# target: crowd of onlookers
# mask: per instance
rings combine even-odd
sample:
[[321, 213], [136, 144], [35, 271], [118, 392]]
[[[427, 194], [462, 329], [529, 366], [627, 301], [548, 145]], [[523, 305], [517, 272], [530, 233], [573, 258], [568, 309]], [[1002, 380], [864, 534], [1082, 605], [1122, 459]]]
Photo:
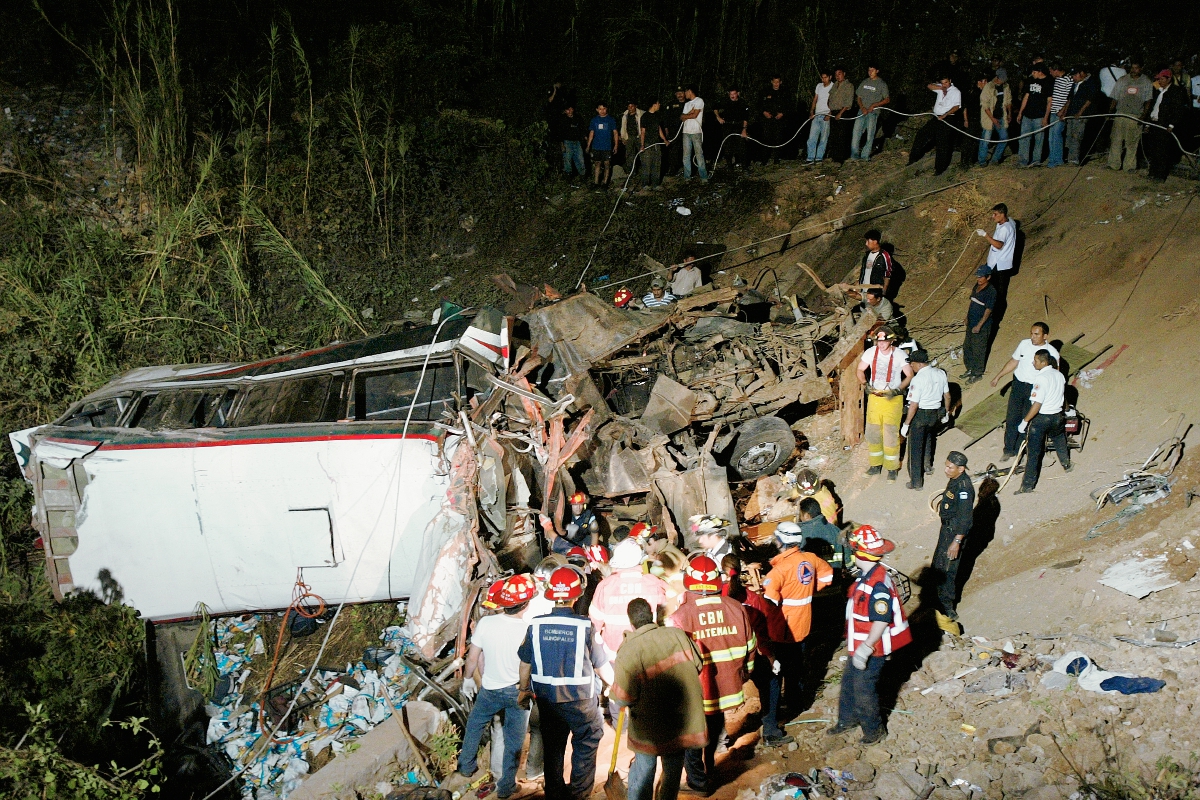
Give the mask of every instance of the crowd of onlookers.
[[934, 151], [934, 173], [944, 173], [958, 153], [961, 167], [997, 165], [1014, 156], [1019, 167], [1077, 165], [1108, 150], [1108, 166], [1130, 172], [1146, 161], [1151, 178], [1163, 181], [1185, 152], [1195, 152], [1200, 131], [1200, 76], [1189, 75], [1181, 58], [1148, 72], [1137, 58], [1101, 67], [1062, 64], [1035, 57], [1025, 70], [994, 56], [986, 67], [967, 65], [955, 50], [930, 72], [934, 103], [901, 110], [876, 62], [867, 64], [867, 75], [856, 83], [843, 66], [823, 70], [811, 94], [786, 88], [780, 75], [774, 76], [753, 105], [736, 86], [720, 92], [717, 101], [705, 102], [694, 85], [681, 87], [664, 103], [656, 99], [645, 105], [631, 99], [621, 111], [600, 101], [593, 112], [582, 111], [575, 92], [556, 82], [546, 103], [550, 143], [561, 155], [563, 172], [570, 181], [590, 175], [597, 186], [608, 187], [615, 164], [636, 175], [629, 185], [648, 191], [659, 187], [664, 176], [709, 177], [709, 160], [719, 156], [735, 169], [748, 169], [752, 162], [797, 157], [810, 164], [868, 159], [883, 146], [881, 131], [893, 132], [906, 116], [932, 114], [909, 147], [909, 164]]

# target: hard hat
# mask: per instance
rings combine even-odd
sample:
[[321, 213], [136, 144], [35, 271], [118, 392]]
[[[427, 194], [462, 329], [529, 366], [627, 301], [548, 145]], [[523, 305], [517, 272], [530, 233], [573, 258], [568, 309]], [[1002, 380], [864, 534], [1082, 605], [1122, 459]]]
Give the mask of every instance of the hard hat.
[[707, 555], [697, 555], [691, 559], [684, 572], [683, 583], [686, 590], [704, 595], [720, 593], [722, 583], [719, 568], [715, 561]]
[[798, 488], [803, 496], [812, 496], [820, 487], [820, 480], [816, 472], [810, 469], [802, 469], [796, 473], [796, 484]]
[[492, 611], [501, 607], [499, 600], [501, 592], [507, 579], [501, 578], [492, 583], [486, 593], [484, 600], [481, 601], [481, 606]]
[[630, 531], [629, 538], [637, 540], [648, 538], [658, 531], [658, 527], [645, 522], [637, 522]]
[[586, 550], [580, 546], [573, 546], [564, 554], [569, 566], [574, 566], [583, 569], [587, 567], [589, 561]]
[[855, 555], [870, 560], [879, 560], [884, 555], [895, 550], [895, 543], [890, 540], [883, 538], [871, 525], [863, 525], [855, 529], [849, 538], [850, 544]]
[[702, 515], [695, 515], [689, 518], [689, 526], [692, 533], [700, 535], [705, 534], [724, 534], [730, 522], [712, 514], [706, 514]]
[[500, 591], [497, 603], [504, 608], [512, 608], [524, 604], [533, 598], [537, 591], [537, 585], [529, 574], [519, 574], [506, 579]]
[[776, 528], [774, 534], [779, 543], [784, 546], [802, 546], [804, 538], [800, 527], [797, 523], [789, 521], [779, 522]]
[[643, 553], [641, 549], [634, 541], [628, 539], [615, 546], [610, 563], [611, 567], [616, 570], [622, 570], [634, 568], [640, 566], [643, 560]]
[[615, 307], [619, 308], [623, 308], [633, 299], [633, 294], [628, 288], [622, 287], [615, 293], [613, 302]]
[[545, 582], [548, 581], [553, 572], [561, 567], [567, 566], [567, 561], [562, 555], [554, 553], [548, 556], [541, 561], [534, 570], [534, 577], [538, 580]]
[[586, 504], [588, 498], [586, 494], [580, 491], [581, 492], [576, 492], [569, 497], [569, 503], [573, 505], [576, 504]]
[[574, 600], [583, 595], [583, 585], [580, 574], [572, 567], [560, 567], [554, 571], [550, 577], [544, 595], [546, 599], [557, 601]]
[[608, 563], [610, 559], [608, 549], [602, 545], [589, 545], [585, 550], [585, 555], [588, 562], [592, 564], [603, 564]]

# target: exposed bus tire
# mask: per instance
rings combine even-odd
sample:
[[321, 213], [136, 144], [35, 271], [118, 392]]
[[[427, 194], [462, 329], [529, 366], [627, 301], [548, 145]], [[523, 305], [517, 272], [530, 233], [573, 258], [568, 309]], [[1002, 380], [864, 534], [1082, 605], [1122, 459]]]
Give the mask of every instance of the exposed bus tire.
[[736, 477], [742, 479], [752, 479], [772, 474], [786, 462], [795, 449], [796, 441], [794, 433], [785, 421], [774, 416], [749, 420], [738, 428], [736, 441], [729, 455], [729, 468]]

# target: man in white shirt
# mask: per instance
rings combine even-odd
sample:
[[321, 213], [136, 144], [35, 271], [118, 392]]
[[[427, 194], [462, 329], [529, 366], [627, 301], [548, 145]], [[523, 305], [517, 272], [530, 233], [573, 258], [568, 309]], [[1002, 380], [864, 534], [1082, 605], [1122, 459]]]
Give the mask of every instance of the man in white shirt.
[[954, 86], [950, 77], [945, 75], [938, 83], [929, 83], [928, 88], [935, 93], [935, 103], [933, 109], [934, 118], [917, 132], [909, 156], [908, 165], [915, 164], [931, 150], [936, 148], [934, 175], [941, 175], [950, 165], [959, 134], [958, 122], [961, 105], [961, 91]]
[[821, 71], [820, 76], [820, 83], [815, 87], [813, 99], [810, 105], [810, 131], [807, 143], [807, 164], [812, 165], [824, 159], [830, 131], [830, 120], [829, 97], [833, 87], [830, 71]]
[[1017, 235], [1015, 223], [1008, 218], [1006, 203], [998, 203], [992, 207], [991, 214], [996, 226], [994, 232], [990, 237], [983, 228], [975, 230], [977, 235], [987, 240], [990, 246], [986, 263], [992, 270], [990, 278], [992, 286], [996, 288], [998, 299], [1006, 298], [1009, 280], [1013, 268]]
[[1005, 376], [1014, 373], [1009, 392], [1002, 461], [1007, 461], [1016, 455], [1019, 446], [1020, 434], [1018, 427], [1031, 407], [1030, 396], [1037, 370], [1033, 363], [1034, 355], [1038, 350], [1045, 349], [1057, 360], [1060, 353], [1046, 341], [1050, 327], [1044, 322], [1035, 322], [1031, 328], [1030, 337], [1020, 342], [1006, 365], [991, 381], [991, 386], [996, 387]]
[[701, 271], [695, 263], [695, 255], [689, 254], [684, 257], [683, 264], [675, 271], [671, 278], [670, 287], [671, 294], [676, 298], [687, 297], [703, 285], [703, 279]]
[[923, 488], [924, 475], [933, 473], [937, 429], [939, 425], [949, 421], [947, 410], [950, 406], [949, 384], [945, 372], [939, 368], [929, 364], [929, 356], [925, 350], [919, 349], [910, 353], [909, 362], [915, 371], [907, 392], [908, 409], [906, 419], [901, 429], [901, 436], [908, 436], [909, 481], [906, 488], [919, 490]]
[[[465, 665], [465, 676], [462, 691], [465, 698], [475, 699], [464, 732], [458, 772], [466, 778], [474, 774], [482, 732], [496, 714], [504, 713], [504, 764], [496, 786], [499, 798], [510, 798], [516, 791], [516, 775], [520, 760], [529, 714], [518, 702], [518, 686], [520, 667], [518, 648], [525, 639], [530, 623], [521, 616], [538, 589], [531, 575], [519, 574], [506, 580], [495, 603], [503, 612], [479, 619], [472, 635]], [[482, 655], [482, 671], [479, 662]]]
[[692, 176], [692, 166], [694, 158], [698, 168], [699, 176], [703, 182], [709, 179], [702, 146], [703, 138], [702, 130], [703, 124], [704, 100], [698, 97], [694, 86], [688, 86], [685, 90], [686, 101], [681, 118], [683, 125], [682, 129], [683, 143], [683, 163], [685, 179], [690, 180]]
[[1065, 472], [1071, 472], [1073, 467], [1065, 434], [1063, 409], [1065, 389], [1065, 378], [1059, 370], [1056, 361], [1044, 347], [1034, 355], [1034, 365], [1037, 369], [1031, 393], [1031, 407], [1017, 429], [1022, 433], [1027, 433], [1028, 458], [1022, 484], [1015, 494], [1029, 493], [1034, 491], [1040, 475], [1041, 461], [1046, 448], [1047, 440], [1054, 449]]
[[872, 334], [875, 344], [864, 352], [857, 369], [858, 381], [869, 393], [866, 412], [864, 437], [868, 445], [869, 459], [868, 475], [879, 475], [885, 466], [888, 472], [887, 479], [890, 483], [896, 480], [900, 464], [900, 427], [904, 409], [903, 395], [913, 375], [907, 354], [894, 346], [895, 334], [887, 328], [879, 328]]

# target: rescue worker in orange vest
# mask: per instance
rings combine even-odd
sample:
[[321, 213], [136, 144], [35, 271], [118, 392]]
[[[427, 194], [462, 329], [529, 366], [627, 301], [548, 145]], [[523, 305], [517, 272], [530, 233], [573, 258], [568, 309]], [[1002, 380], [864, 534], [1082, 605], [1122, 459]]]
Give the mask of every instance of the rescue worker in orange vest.
[[627, 611], [629, 602], [638, 597], [646, 599], [657, 616], [659, 607], [666, 602], [668, 591], [667, 584], [659, 578], [642, 571], [642, 549], [631, 539], [627, 539], [615, 546], [609, 565], [614, 572], [599, 583], [592, 598], [588, 614], [610, 660], [614, 660], [626, 632], [633, 630]]
[[771, 560], [771, 570], [763, 579], [764, 597], [780, 608], [787, 623], [789, 641], [772, 642], [772, 650], [781, 665], [780, 679], [772, 682], [771, 690], [777, 707], [782, 693], [782, 685], [786, 684], [786, 700], [782, 705], [797, 713], [803, 686], [805, 641], [811, 631], [813, 595], [832, 584], [833, 568], [824, 560], [812, 553], [801, 549], [804, 539], [800, 526], [793, 522], [780, 522], [775, 531], [775, 538], [781, 553]]
[[706, 554], [692, 557], [684, 574], [685, 596], [679, 608], [668, 620], [668, 625], [681, 629], [692, 637], [703, 659], [700, 681], [703, 693], [707, 732], [706, 747], [686, 750], [685, 757], [687, 791], [707, 796], [715, 789], [714, 775], [715, 755], [724, 727], [724, 712], [738, 708], [745, 702], [743, 686], [751, 671], [757, 640], [742, 603], [721, 594], [723, 583], [718, 565]]
[[846, 611], [847, 648], [851, 658], [843, 673], [839, 701], [839, 714], [837, 724], [826, 731], [830, 735], [838, 735], [861, 725], [863, 744], [879, 743], [886, 735], [879, 709], [877, 683], [884, 663], [891, 654], [913, 640], [896, 587], [881, 562], [882, 557], [896, 548], [894, 542], [881, 537], [873, 527], [864, 524], [851, 533], [850, 542], [860, 574], [850, 588]]

